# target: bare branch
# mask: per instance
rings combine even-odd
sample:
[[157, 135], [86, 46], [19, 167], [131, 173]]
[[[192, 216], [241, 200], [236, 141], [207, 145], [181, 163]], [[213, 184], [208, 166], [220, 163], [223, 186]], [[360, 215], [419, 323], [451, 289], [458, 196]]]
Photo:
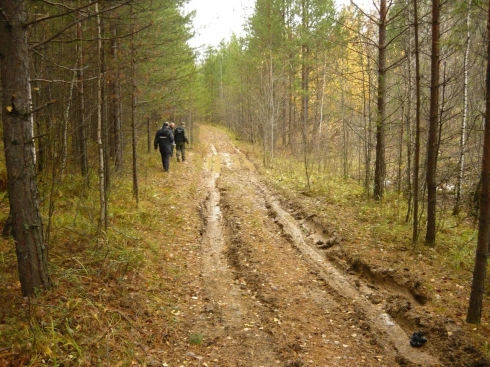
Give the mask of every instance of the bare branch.
[[352, 5], [365, 16], [369, 19], [374, 23], [377, 23], [378, 21], [377, 19], [368, 14], [356, 4], [351, 0], [351, 5]]
[[67, 4], [52, 2], [53, 1], [41, 0], [37, 0], [40, 2], [50, 5], [55, 6], [62, 7], [68, 10], [73, 10], [73, 8], [66, 5]]
[[[70, 84], [74, 81], [57, 80], [53, 80], [37, 78], [35, 79], [31, 79], [30, 82], [36, 82], [55, 83], [61, 83]], [[98, 77], [93, 77], [91, 78], [84, 79], [82, 80], [78, 80], [73, 83], [79, 83], [87, 81], [96, 80], [97, 78]], [[75, 71], [78, 69], [74, 69], [71, 71]]]
[[57, 100], [54, 100], [47, 102], [45, 105], [38, 107], [32, 110], [30, 113], [33, 114], [45, 108], [46, 108], [52, 104], [56, 102], [57, 102]]
[[[31, 45], [31, 49], [34, 49], [43, 45], [47, 43], [64, 33], [66, 30], [79, 23], [86, 20], [98, 15], [99, 14], [111, 11], [121, 7], [128, 4], [131, 0], [127, 0], [126, 2], [110, 7], [98, 12], [94, 12], [93, 14], [89, 14], [83, 18], [75, 21], [69, 24], [53, 35], [42, 42], [40, 42], [32, 46]], [[97, 1], [94, 1], [96, 2], [90, 4], [98, 3], [97, 2]]]
[[[61, 69], [67, 70], [72, 72], [75, 71], [79, 71], [78, 69], [74, 68], [72, 68], [60, 65], [47, 57], [43, 54], [35, 50], [33, 50], [35, 53], [43, 59], [47, 61]], [[88, 68], [88, 66], [87, 65], [84, 69]], [[33, 79], [32, 79], [30, 80], [35, 80]]]
[[45, 136], [51, 135], [51, 133], [49, 132], [47, 133], [46, 133], [38, 135], [32, 137], [33, 140], [38, 139]]
[[[65, 16], [75, 12], [79, 11], [92, 5], [98, 2], [98, 0], [97, 0], [76, 9], [71, 9], [67, 12], [62, 14], [58, 14], [49, 16], [42, 17], [26, 23], [24, 24], [24, 28], [27, 28], [32, 25], [40, 22]], [[48, 2], [44, 1], [47, 3], [51, 5], [59, 5]]]
[[4, 9], [0, 9], [0, 14], [2, 14], [6, 21], [9, 22], [10, 22], [9, 18], [8, 17], [3, 10]]

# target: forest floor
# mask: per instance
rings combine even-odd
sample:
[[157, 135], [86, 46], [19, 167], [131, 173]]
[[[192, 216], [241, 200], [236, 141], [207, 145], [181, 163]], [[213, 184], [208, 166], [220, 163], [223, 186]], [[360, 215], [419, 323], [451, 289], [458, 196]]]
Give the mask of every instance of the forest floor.
[[[412, 248], [407, 238], [380, 239], [373, 225], [366, 223], [360, 210], [352, 205], [344, 205], [328, 196], [294, 190], [271, 177], [250, 154], [246, 154], [221, 129], [205, 126], [199, 132], [200, 146], [187, 150], [187, 163], [171, 162], [170, 174], [161, 171], [157, 152], [146, 177], [140, 203], [140, 220], [125, 245], [138, 249], [137, 265], [106, 255], [113, 250], [102, 245], [92, 261], [81, 258], [82, 244], [59, 245], [69, 256], [55, 259], [53, 276], [56, 287], [33, 301], [11, 296], [20, 289], [15, 279], [15, 255], [7, 241], [0, 246], [2, 252], [0, 301], [4, 305], [0, 313], [0, 366], [42, 365], [71, 366], [125, 366], [288, 367], [311, 366], [489, 366], [490, 314], [489, 296], [485, 299], [482, 324], [477, 326], [464, 323], [472, 275], [469, 269], [456, 269], [448, 264], [444, 245], [434, 248]], [[410, 335], [422, 331], [428, 341], [421, 347], [410, 346]], [[111, 220], [135, 220], [132, 213], [117, 212]], [[78, 275], [66, 275], [70, 268]], [[146, 218], [142, 213], [156, 212]]]

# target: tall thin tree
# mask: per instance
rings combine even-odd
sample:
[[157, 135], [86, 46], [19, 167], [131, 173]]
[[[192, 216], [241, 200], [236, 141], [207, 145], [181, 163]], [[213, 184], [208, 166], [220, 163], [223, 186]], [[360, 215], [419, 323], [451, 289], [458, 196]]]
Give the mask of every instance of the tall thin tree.
[[78, 21], [76, 27], [77, 39], [78, 39], [76, 47], [77, 59], [77, 105], [78, 109], [76, 125], [76, 150], [79, 156], [80, 172], [82, 176], [88, 179], [88, 172], [89, 166], [87, 148], [87, 126], [85, 108], [85, 91], [84, 70], [85, 66], [84, 63], [83, 40], [82, 16], [80, 11], [77, 12]]
[[429, 122], [429, 128], [427, 146], [427, 167], [426, 171], [427, 193], [427, 223], [425, 243], [428, 246], [434, 246], [436, 238], [436, 190], [437, 186], [436, 181], [436, 172], [437, 162], [439, 118], [439, 93], [440, 87], [439, 83], [440, 59], [440, 45], [439, 41], [440, 37], [439, 31], [440, 13], [440, 0], [432, 0], [432, 20], [431, 63], [430, 103]]
[[487, 59], [486, 82], [486, 99], [485, 122], [484, 135], [481, 177], [481, 185], [479, 209], [479, 220], [477, 245], [470, 298], [466, 321], [473, 324], [479, 324], [481, 320], [482, 306], [484, 291], [490, 235], [490, 4], [489, 2], [487, 26]]
[[97, 41], [98, 67], [97, 90], [97, 139], [99, 155], [99, 183], [100, 205], [99, 227], [103, 225], [106, 230], [107, 228], [107, 206], [105, 168], [105, 156], [103, 138], [104, 133], [103, 129], [102, 112], [103, 97], [102, 92], [103, 66], [102, 53], [102, 33], [101, 16], [99, 13], [98, 3], [95, 3], [95, 10], [97, 14]]
[[44, 240], [42, 219], [39, 212], [38, 195], [38, 188], [36, 180], [32, 111], [30, 104], [30, 79], [29, 64], [30, 58], [27, 40], [27, 30], [24, 26], [27, 20], [26, 3], [22, 0], [0, 0], [0, 45], [2, 104], [3, 137], [7, 171], [10, 211], [13, 235], [15, 242], [21, 290], [24, 296], [34, 296], [36, 291], [50, 286], [50, 278], [48, 273], [47, 258], [48, 250]]
[[415, 65], [415, 93], [416, 99], [415, 122], [414, 160], [413, 165], [414, 165], [413, 180], [413, 210], [412, 243], [416, 244], [418, 238], [419, 194], [420, 190], [419, 186], [420, 160], [420, 136], [421, 132], [420, 127], [421, 101], [420, 81], [421, 83], [420, 69], [419, 31], [418, 6], [418, 0], [413, 0], [414, 14], [414, 43]]
[[133, 183], [133, 195], [137, 204], [139, 201], [138, 175], [137, 164], [137, 142], [136, 119], [136, 95], [135, 54], [136, 53], [135, 49], [134, 14], [134, 10], [132, 5], [130, 11], [131, 25], [131, 29], [132, 29], [130, 41], [130, 47], [131, 88], [131, 115], [132, 137], [132, 161]]
[[379, 13], [380, 17], [379, 21], [378, 60], [378, 84], [377, 107], [376, 132], [376, 157], [375, 166], [374, 189], [374, 196], [375, 200], [379, 200], [382, 198], [384, 190], [384, 183], [386, 174], [385, 157], [385, 131], [386, 109], [386, 91], [387, 87], [386, 76], [386, 39], [387, 17], [387, 0], [380, 0], [380, 4]]
[[469, 74], [469, 60], [471, 29], [470, 30], [471, 20], [471, 8], [472, 0], [469, 0], [467, 6], [468, 7], [466, 17], [466, 44], [463, 63], [464, 82], [463, 105], [463, 112], [460, 137], [460, 147], [458, 167], [458, 174], [456, 188], [456, 195], [455, 204], [453, 210], [453, 215], [457, 215], [460, 210], [461, 198], [461, 194], [463, 182], [463, 177], [465, 169], [465, 153], [467, 142], [466, 132], [467, 126], [467, 120], [469, 107], [468, 104]]

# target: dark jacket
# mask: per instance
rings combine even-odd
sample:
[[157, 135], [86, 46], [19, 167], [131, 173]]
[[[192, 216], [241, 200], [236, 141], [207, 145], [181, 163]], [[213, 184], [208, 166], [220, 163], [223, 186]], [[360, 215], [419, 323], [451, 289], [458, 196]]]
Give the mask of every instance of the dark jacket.
[[174, 141], [174, 138], [171, 129], [167, 127], [163, 127], [159, 130], [158, 130], [155, 136], [154, 143], [154, 149], [157, 149], [158, 146], [162, 154], [164, 153], [171, 154]]
[[175, 142], [177, 144], [181, 143], [179, 144], [189, 143], [185, 128], [182, 126], [178, 126], [180, 127], [175, 128], [174, 132]]

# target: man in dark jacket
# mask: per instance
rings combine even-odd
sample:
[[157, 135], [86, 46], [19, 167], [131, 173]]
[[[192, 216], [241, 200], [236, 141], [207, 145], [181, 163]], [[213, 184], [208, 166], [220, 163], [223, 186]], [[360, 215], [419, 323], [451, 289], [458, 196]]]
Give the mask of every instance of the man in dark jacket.
[[165, 172], [169, 172], [169, 167], [170, 157], [172, 153], [172, 150], [174, 142], [174, 138], [172, 132], [169, 127], [169, 123], [165, 122], [162, 127], [162, 128], [158, 130], [155, 136], [154, 143], [154, 149], [156, 150], [158, 146], [159, 148], [162, 159], [163, 168]]
[[185, 162], [185, 144], [188, 144], [189, 142], [186, 132], [185, 127], [185, 122], [181, 122], [181, 126], [175, 128], [174, 132], [174, 136], [176, 147], [176, 156], [178, 163], [180, 160], [180, 155], [182, 155], [182, 162]]

